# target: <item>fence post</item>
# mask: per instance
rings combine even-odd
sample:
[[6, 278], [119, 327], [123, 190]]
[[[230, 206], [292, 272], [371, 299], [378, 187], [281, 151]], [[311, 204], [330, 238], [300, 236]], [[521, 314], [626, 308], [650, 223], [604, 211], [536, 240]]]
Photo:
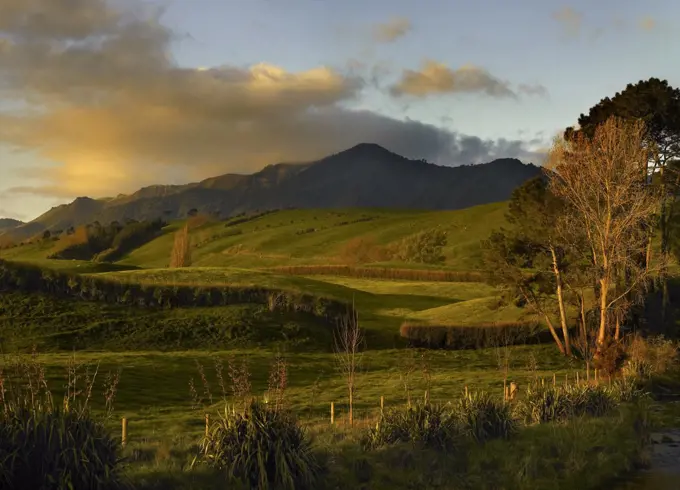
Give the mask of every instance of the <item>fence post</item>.
[[576, 371], [576, 384], [578, 385], [580, 384], [579, 373], [580, 372]]
[[384, 411], [384, 397], [385, 396], [381, 395], [380, 400], [380, 406], [381, 412]]
[[469, 398], [469, 394], [468, 387], [469, 386], [465, 385], [465, 397], [466, 399]]
[[205, 415], [205, 433], [206, 439], [209, 435], [209, 415], [207, 412]]
[[334, 406], [334, 402], [331, 402], [330, 411], [330, 420], [332, 426], [334, 424], [335, 414]]
[[553, 376], [553, 387], [556, 387], [556, 373], [554, 373]]
[[121, 443], [121, 447], [125, 447], [127, 443], [128, 425], [128, 421], [126, 417], [122, 418], [122, 426]]
[[503, 381], [504, 395], [504, 401], [507, 401], [508, 397], [508, 393], [507, 380], [505, 377]]
[[568, 373], [565, 373], [565, 387], [569, 386], [568, 385]]

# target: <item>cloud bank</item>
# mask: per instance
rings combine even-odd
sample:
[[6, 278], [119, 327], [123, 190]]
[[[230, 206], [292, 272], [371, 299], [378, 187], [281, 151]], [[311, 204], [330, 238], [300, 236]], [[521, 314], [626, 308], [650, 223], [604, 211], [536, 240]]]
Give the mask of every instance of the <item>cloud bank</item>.
[[[177, 66], [169, 53], [175, 34], [161, 23], [162, 12], [135, 2], [124, 9], [104, 0], [1, 0], [0, 5], [0, 144], [34, 153], [51, 164], [22, 170], [24, 176], [43, 183], [13, 190], [65, 197], [88, 195], [96, 197], [132, 191], [144, 184], [194, 180], [229, 172], [251, 172], [274, 162], [311, 160], [365, 141], [375, 142], [404, 155], [452, 165], [488, 161], [499, 155], [538, 161], [521, 141], [485, 141], [411, 120], [398, 120], [371, 112], [347, 110], [343, 106], [361, 96], [365, 79], [322, 66], [295, 74], [263, 62], [246, 68], [227, 65], [200, 70]], [[486, 84], [485, 92], [501, 96], [511, 89], [477, 73], [468, 73], [467, 86]]]

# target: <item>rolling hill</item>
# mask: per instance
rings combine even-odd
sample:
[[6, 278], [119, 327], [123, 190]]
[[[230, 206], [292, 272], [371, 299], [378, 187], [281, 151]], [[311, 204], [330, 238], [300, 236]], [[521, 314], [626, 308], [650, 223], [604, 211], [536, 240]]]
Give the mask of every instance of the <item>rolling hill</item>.
[[[225, 267], [262, 268], [297, 265], [355, 264], [346, 252], [351, 243], [360, 240], [380, 246], [388, 246], [416, 232], [437, 227], [448, 232], [448, 242], [443, 251], [446, 262], [436, 268], [466, 270], [480, 268], [480, 241], [505, 223], [506, 203], [493, 203], [454, 211], [430, 211], [383, 209], [307, 209], [285, 210], [236, 218], [226, 221], [211, 221], [191, 230], [192, 260], [194, 265], [204, 267]], [[165, 227], [160, 236], [140, 246], [118, 260], [116, 266], [134, 268], [161, 268], [167, 266], [174, 239], [174, 231], [184, 224], [185, 220], [178, 220]], [[69, 260], [47, 260], [59, 243], [51, 240], [36, 240], [31, 244], [0, 251], [0, 257], [12, 260], [42, 263], [57, 268], [81, 266], [91, 268], [90, 264], [79, 264]], [[402, 268], [410, 266], [404, 263], [379, 263], [374, 265]]]
[[104, 199], [80, 197], [71, 203], [56, 207], [29, 223], [15, 227], [8, 231], [15, 239], [25, 239], [47, 229], [53, 231], [96, 221], [108, 223], [113, 221], [163, 219], [170, 220], [183, 218], [193, 209], [203, 213], [227, 217], [258, 210], [289, 209], [387, 208], [421, 210], [453, 210], [507, 200], [515, 188], [541, 172], [539, 167], [512, 159], [501, 159], [485, 164], [451, 167], [434, 165], [421, 160], [410, 160], [374, 144], [365, 143], [314, 162], [301, 164], [283, 163], [268, 166], [253, 175], [228, 174], [185, 185], [146, 187], [133, 194]]

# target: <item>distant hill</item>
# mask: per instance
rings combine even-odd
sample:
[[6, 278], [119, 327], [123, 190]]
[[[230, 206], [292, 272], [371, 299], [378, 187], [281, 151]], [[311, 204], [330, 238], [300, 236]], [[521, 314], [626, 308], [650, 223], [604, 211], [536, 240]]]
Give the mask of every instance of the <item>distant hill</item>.
[[17, 220], [9, 218], [0, 218], [0, 232], [12, 229], [24, 224], [22, 221]]
[[21, 240], [47, 229], [56, 230], [97, 221], [104, 223], [114, 221], [163, 219], [170, 220], [186, 217], [192, 209], [225, 217], [258, 210], [297, 208], [387, 208], [433, 210], [455, 210], [477, 205], [507, 200], [514, 189], [541, 172], [540, 167], [513, 159], [499, 159], [485, 164], [450, 167], [405, 158], [374, 144], [364, 143], [318, 161], [301, 164], [285, 163], [270, 165], [251, 175], [228, 174], [185, 185], [146, 187], [130, 195], [123, 195], [110, 199], [95, 199], [80, 197], [71, 203], [53, 208], [32, 222], [13, 228], [10, 232]]

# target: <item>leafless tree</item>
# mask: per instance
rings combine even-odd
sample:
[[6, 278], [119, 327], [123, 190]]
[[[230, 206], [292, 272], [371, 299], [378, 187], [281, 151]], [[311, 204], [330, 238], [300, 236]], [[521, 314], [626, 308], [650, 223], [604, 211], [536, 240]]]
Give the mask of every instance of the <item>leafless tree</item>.
[[188, 225], [186, 225], [176, 233], [175, 236], [173, 248], [171, 253], [170, 266], [172, 268], [191, 267], [191, 246], [190, 242], [189, 229]]
[[362, 359], [361, 349], [364, 342], [364, 334], [360, 327], [356, 310], [352, 307], [350, 311], [340, 319], [334, 334], [334, 345], [335, 355], [339, 369], [344, 377], [346, 382], [348, 391], [349, 413], [349, 422], [352, 426], [354, 421], [353, 412], [357, 373], [360, 367]]
[[[610, 332], [614, 317], [619, 317], [631, 292], [645, 285], [652, 272], [643, 261], [647, 251], [647, 234], [660, 203], [660, 194], [641, 177], [650, 157], [650, 149], [644, 139], [645, 131], [643, 123], [611, 118], [600, 126], [592, 139], [577, 137], [573, 141], [557, 140], [549, 155], [549, 163], [553, 171], [549, 175], [551, 192], [568, 203], [560, 224], [568, 236], [580, 236], [580, 245], [574, 248], [590, 266], [594, 280], [599, 318], [596, 339], [597, 346], [600, 350], [612, 336]], [[618, 277], [625, 270], [625, 286], [616, 288]]]

